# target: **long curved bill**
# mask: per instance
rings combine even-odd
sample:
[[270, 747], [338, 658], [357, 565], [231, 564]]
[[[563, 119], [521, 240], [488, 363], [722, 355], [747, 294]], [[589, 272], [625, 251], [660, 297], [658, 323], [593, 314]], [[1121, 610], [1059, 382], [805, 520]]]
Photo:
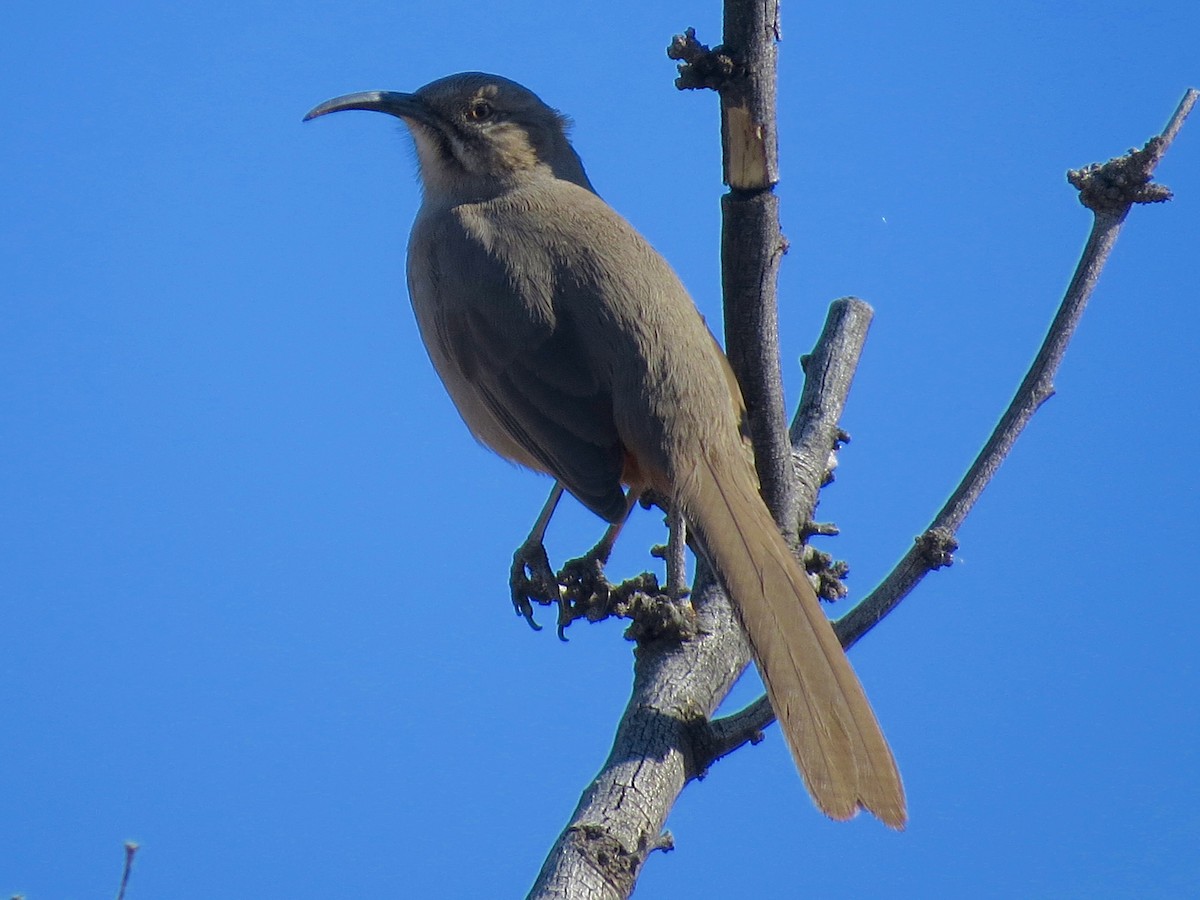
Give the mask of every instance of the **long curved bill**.
[[313, 108], [303, 118], [304, 122], [334, 112], [348, 110], [362, 110], [383, 112], [406, 120], [418, 122], [428, 125], [436, 125], [436, 118], [427, 105], [416, 94], [386, 91], [368, 91], [343, 95], [326, 101]]

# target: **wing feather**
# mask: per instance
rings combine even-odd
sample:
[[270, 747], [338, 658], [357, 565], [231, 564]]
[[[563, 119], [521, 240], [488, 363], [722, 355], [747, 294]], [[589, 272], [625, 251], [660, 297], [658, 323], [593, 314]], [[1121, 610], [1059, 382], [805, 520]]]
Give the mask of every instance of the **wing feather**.
[[[519, 278], [485, 243], [463, 229], [453, 216], [446, 213], [434, 222], [418, 223], [410, 250], [410, 293], [432, 359], [466, 423], [483, 443], [515, 461], [553, 473], [585, 506], [609, 521], [618, 521], [626, 508], [620, 479], [626, 456], [613, 416], [611, 390], [586, 363], [585, 339], [568, 306], [555, 302], [559, 291], [551, 264], [522, 266]], [[413, 265], [413, 254], [424, 254], [424, 265]]]

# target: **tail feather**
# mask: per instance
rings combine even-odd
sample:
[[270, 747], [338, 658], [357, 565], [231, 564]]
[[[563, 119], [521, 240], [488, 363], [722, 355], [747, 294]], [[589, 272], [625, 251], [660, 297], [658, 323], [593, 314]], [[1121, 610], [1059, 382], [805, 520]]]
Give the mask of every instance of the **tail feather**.
[[677, 501], [699, 536], [734, 603], [786, 741], [812, 797], [820, 809], [834, 819], [849, 819], [863, 807], [893, 828], [902, 829], [906, 821], [905, 797], [896, 764], [868, 701], [809, 582], [759, 496], [752, 471], [740, 458], [722, 458], [710, 449], [691, 476], [676, 480]]

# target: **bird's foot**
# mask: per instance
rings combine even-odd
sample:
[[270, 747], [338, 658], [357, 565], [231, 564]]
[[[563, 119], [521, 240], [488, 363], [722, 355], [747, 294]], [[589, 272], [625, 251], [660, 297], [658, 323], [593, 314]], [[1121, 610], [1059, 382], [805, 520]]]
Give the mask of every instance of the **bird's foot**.
[[612, 549], [611, 534], [607, 534], [598, 544], [582, 556], [567, 561], [556, 575], [552, 569], [545, 549], [539, 538], [532, 536], [515, 551], [510, 576], [511, 597], [515, 610], [536, 630], [542, 630], [534, 619], [532, 603], [557, 606], [557, 635], [565, 641], [565, 630], [578, 619], [597, 622], [612, 616], [631, 620], [625, 637], [640, 642], [662, 639], [686, 640], [697, 633], [695, 613], [687, 599], [687, 588], [662, 589], [654, 572], [645, 572], [615, 585], [606, 577], [605, 564]]
[[531, 600], [542, 605], [562, 604], [562, 589], [550, 565], [546, 551], [541, 540], [532, 536], [514, 552], [510, 576], [510, 587], [511, 597], [516, 613], [524, 617], [533, 630], [541, 630], [541, 626], [534, 620]]
[[612, 546], [603, 540], [584, 555], [566, 562], [557, 574], [553, 572], [542, 542], [532, 536], [514, 552], [510, 578], [511, 597], [515, 609], [536, 631], [542, 628], [534, 619], [532, 603], [548, 606], [552, 604], [558, 606], [557, 623], [558, 636], [565, 641], [565, 630], [574, 620], [582, 618], [598, 621], [614, 613], [612, 600], [614, 588], [604, 574], [604, 565]]
[[624, 634], [627, 639], [641, 643], [659, 640], [684, 641], [696, 636], [698, 632], [696, 616], [684, 590], [678, 598], [662, 588], [655, 573], [645, 572], [614, 585], [606, 577], [601, 556], [594, 551], [567, 562], [559, 574], [559, 581], [563, 588], [563, 601], [560, 605], [558, 631], [560, 639], [565, 640], [565, 628], [578, 618], [597, 622], [609, 617], [627, 618], [630, 623]]
[[606, 577], [604, 569], [611, 547], [605, 547], [603, 541], [582, 556], [565, 562], [558, 575], [558, 583], [562, 589], [562, 596], [559, 604], [558, 637], [565, 641], [565, 629], [576, 619], [585, 618], [596, 622], [611, 614], [613, 586]]

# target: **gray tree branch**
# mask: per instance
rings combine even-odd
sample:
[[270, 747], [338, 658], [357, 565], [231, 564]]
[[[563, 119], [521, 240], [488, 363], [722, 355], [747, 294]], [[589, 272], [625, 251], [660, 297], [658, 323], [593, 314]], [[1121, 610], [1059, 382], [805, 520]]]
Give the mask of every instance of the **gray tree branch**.
[[[769, 0], [726, 0], [725, 45], [708, 52], [690, 33], [673, 43], [670, 54], [685, 61], [678, 84], [720, 89], [726, 181], [732, 189], [721, 203], [726, 220], [722, 254], [728, 352], [744, 389], [764, 494], [783, 530], [794, 535], [802, 514], [809, 517], [836, 442], [838, 422], [871, 314], [860, 300], [835, 302], [823, 335], [807, 365], [805, 394], [789, 437], [785, 422], [776, 320], [775, 279], [783, 246], [773, 188], [777, 179], [774, 104], [778, 4]], [[681, 790], [715, 760], [758, 735], [773, 718], [765, 699], [738, 713], [710, 722], [710, 717], [750, 660], [749, 650], [724, 593], [701, 562], [692, 595], [699, 633], [693, 640], [646, 640], [636, 646], [634, 686], [609, 754], [546, 859], [528, 897], [619, 900], [630, 895], [648, 854], [672, 847], [663, 825]], [[1047, 351], [1043, 375], [1030, 374], [994, 435], [942, 512], [893, 573], [835, 627], [847, 647], [880, 621], [931, 569], [950, 563], [954, 533], [1030, 416], [1040, 404], [1125, 213], [1100, 212], [1090, 245], [1099, 265], [1081, 263], [1068, 295], [1083, 293], [1073, 312], [1060, 313], [1050, 331], [1067, 329], [1058, 349]], [[1100, 196], [1110, 202], [1114, 183], [1129, 178], [1129, 170], [1111, 170], [1095, 182]], [[1165, 146], [1146, 153], [1150, 172]]]
[[[725, 736], [708, 723], [711, 715], [750, 661], [750, 652], [727, 598], [701, 559], [692, 596], [699, 636], [684, 642], [665, 640], [639, 643], [636, 650], [633, 692], [619, 723], [612, 748], [598, 775], [584, 792], [568, 824], [553, 847], [529, 896], [535, 898], [620, 898], [629, 896], [645, 858], [655, 849], [670, 849], [670, 838], [662, 832], [666, 818], [683, 788], [722, 754], [714, 752]], [[806, 366], [805, 435], [835, 434], [855, 368], [844, 361], [858, 359], [871, 317], [870, 308], [860, 300], [848, 298], [833, 303], [824, 331]], [[796, 449], [799, 470], [824, 472], [831, 447], [814, 438]]]
[[1189, 88], [1163, 132], [1143, 147], [1106, 163], [1068, 172], [1068, 180], [1080, 190], [1080, 201], [1094, 213], [1091, 231], [1070, 283], [1038, 353], [991, 436], [949, 499], [891, 573], [867, 597], [834, 625], [844, 646], [849, 648], [897, 606], [929, 572], [950, 564], [957, 545], [954, 535], [1036, 411], [1054, 393], [1053, 380], [1128, 213], [1135, 203], [1163, 202], [1171, 197], [1168, 189], [1150, 183], [1157, 164], [1174, 139], [1200, 94]]
[[[585, 791], [569, 823], [552, 848], [531, 891], [530, 898], [624, 898], [631, 893], [642, 864], [652, 850], [670, 845], [662, 831], [667, 815], [688, 780], [698, 774], [694, 752], [696, 734], [706, 735], [708, 719], [751, 659], [749, 649], [727, 598], [705, 565], [700, 564], [692, 596], [700, 636], [692, 641], [645, 641], [637, 647], [633, 690], [609, 756], [597, 777]], [[775, 98], [775, 48], [778, 14], [773, 0], [727, 0], [725, 7], [725, 55], [717, 61], [721, 99], [724, 179], [731, 189], [723, 200], [722, 264], [726, 314], [726, 350], [743, 389], [764, 497], [785, 534], [795, 538], [798, 520], [792, 454], [787, 435], [779, 357], [775, 284], [784, 245], [778, 222]]]
[[[949, 499], [891, 572], [861, 602], [834, 623], [835, 630], [847, 650], [899, 605], [929, 572], [951, 565], [957, 545], [955, 534], [1038, 408], [1054, 394], [1053, 379], [1128, 213], [1135, 203], [1163, 202], [1171, 197], [1168, 189], [1150, 182], [1155, 168], [1171, 144], [1200, 95], [1195, 89], [1188, 89], [1161, 135], [1151, 138], [1143, 148], [1104, 163], [1068, 172], [1068, 180], [1080, 190], [1080, 201], [1094, 212], [1092, 229], [1061, 304], [1035, 358], [995, 429]], [[765, 695], [738, 712], [712, 722], [714, 761], [747, 743], [754, 743], [775, 718]], [[810, 483], [809, 478], [800, 478], [801, 488]], [[792, 434], [794, 442], [798, 433], [794, 422]], [[805, 410], [802, 402], [797, 422]]]

